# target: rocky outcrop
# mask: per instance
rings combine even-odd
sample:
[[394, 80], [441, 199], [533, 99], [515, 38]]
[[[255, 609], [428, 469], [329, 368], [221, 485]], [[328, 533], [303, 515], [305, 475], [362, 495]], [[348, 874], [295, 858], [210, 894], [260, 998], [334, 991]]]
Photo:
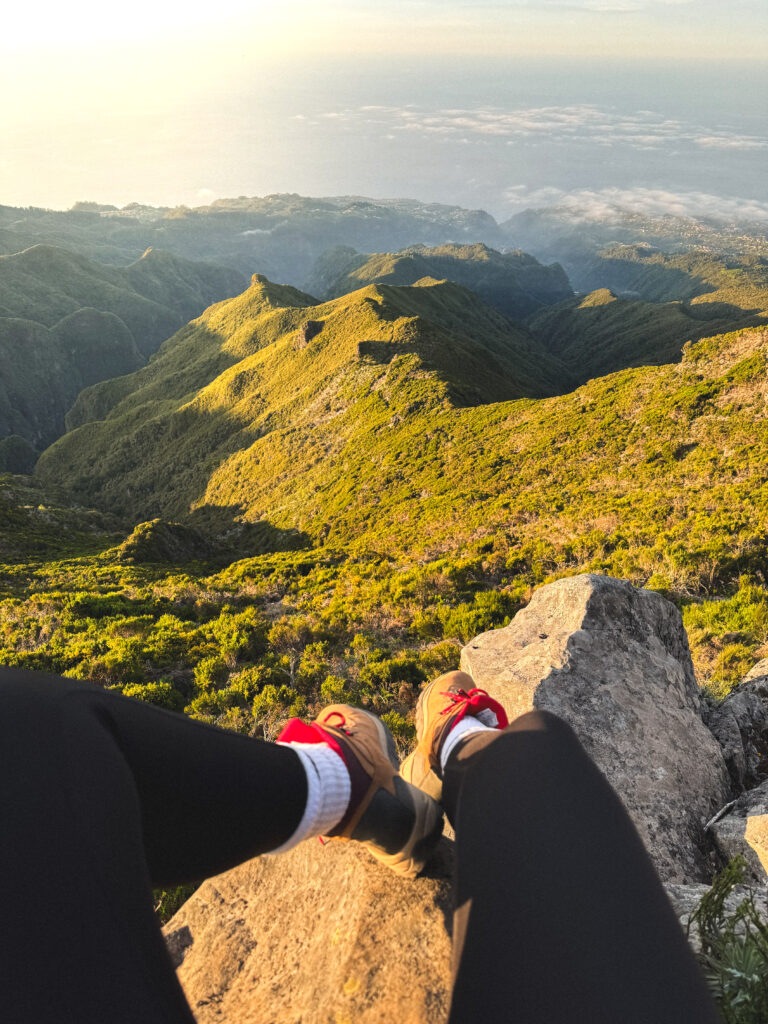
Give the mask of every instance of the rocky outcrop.
[[450, 995], [450, 844], [446, 843], [426, 875], [411, 882], [396, 876], [356, 845], [307, 841], [285, 855], [257, 858], [206, 882], [180, 910], [165, 931], [183, 988], [199, 1024], [297, 1024], [386, 1024], [439, 1024], [446, 1019]]
[[[701, 947], [699, 929], [694, 917], [703, 897], [710, 891], [708, 886], [703, 884], [692, 884], [686, 885], [673, 883], [666, 886], [667, 895], [682, 926], [687, 933], [689, 941], [694, 950], [698, 952]], [[762, 921], [768, 922], [768, 888], [764, 887], [752, 888], [737, 884], [724, 901], [724, 914], [727, 919], [735, 914], [743, 900], [750, 897], [754, 900], [754, 906]], [[736, 934], [743, 934], [743, 925], [742, 928], [737, 927]]]
[[719, 743], [734, 786], [738, 790], [755, 785], [764, 779], [768, 768], [768, 659], [764, 659], [755, 666], [742, 682], [724, 701], [707, 712], [706, 723]]
[[709, 829], [717, 850], [725, 862], [742, 855], [746, 863], [748, 880], [763, 886], [768, 885], [768, 780], [759, 786], [744, 793], [732, 803], [724, 814], [711, 824]]
[[702, 721], [700, 699], [680, 614], [672, 604], [656, 594], [607, 577], [586, 574], [558, 581], [539, 590], [508, 627], [478, 636], [463, 650], [461, 667], [504, 704], [511, 718], [535, 707], [551, 710], [570, 723], [589, 753], [622, 798], [663, 880], [671, 882], [708, 881], [712, 870], [703, 829], [706, 822], [730, 798], [729, 779], [720, 748]]
[[[353, 844], [307, 842], [281, 857], [260, 857], [206, 882], [166, 926], [167, 941], [180, 979], [199, 1024], [328, 1024], [382, 1024], [392, 1022], [441, 1024], [446, 1021], [450, 997], [451, 886], [453, 843], [445, 838], [425, 875], [411, 881], [397, 877]], [[678, 611], [660, 596], [603, 576], [579, 576], [541, 588], [508, 627], [480, 636], [464, 650], [462, 666], [506, 705], [511, 717], [536, 706], [550, 709], [569, 721], [627, 806], [663, 878], [677, 914], [686, 922], [706, 891], [711, 869], [704, 826], [730, 796], [728, 774], [719, 746], [704, 725], [685, 634]], [[765, 884], [757, 888], [759, 912], [768, 916]], [[741, 889], [725, 908], [735, 911]]]

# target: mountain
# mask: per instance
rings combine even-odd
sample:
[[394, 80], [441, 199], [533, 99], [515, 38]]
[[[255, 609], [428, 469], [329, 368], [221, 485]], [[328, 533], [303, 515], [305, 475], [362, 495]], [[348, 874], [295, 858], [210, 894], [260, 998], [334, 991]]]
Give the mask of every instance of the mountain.
[[23, 209], [0, 206], [0, 251], [13, 252], [37, 242], [63, 246], [106, 264], [122, 264], [135, 259], [150, 246], [193, 260], [215, 261], [226, 267], [235, 267], [248, 277], [255, 271], [302, 288], [315, 260], [328, 248], [343, 245], [371, 251], [380, 247], [394, 251], [416, 243], [435, 245], [449, 241], [501, 243], [502, 237], [495, 219], [485, 212], [447, 205], [423, 203], [407, 199], [375, 200], [354, 196], [310, 198], [292, 194], [220, 199], [205, 207], [154, 208], [134, 203], [120, 209], [93, 203], [78, 203], [71, 211], [53, 211], [31, 208]]
[[[571, 279], [601, 250], [614, 244], [646, 244], [666, 252], [685, 252], [696, 249], [728, 258], [740, 259], [764, 253], [768, 242], [764, 222], [757, 221], [732, 223], [707, 219], [694, 219], [670, 214], [653, 216], [604, 201], [592, 203], [574, 198], [570, 204], [522, 211], [498, 225], [506, 246], [522, 248], [544, 262], [560, 261]], [[608, 285], [604, 281], [585, 289], [581, 284], [575, 286], [583, 291]]]
[[151, 355], [164, 340], [213, 302], [241, 291], [246, 282], [238, 272], [209, 264], [196, 263], [153, 250], [147, 250], [142, 257], [125, 267], [109, 267], [72, 252], [54, 246], [38, 244], [21, 252], [0, 257], [0, 317], [25, 319], [50, 327], [81, 308], [92, 308], [118, 316], [128, 329], [138, 349], [146, 356]]
[[237, 271], [195, 263], [152, 250], [127, 267], [108, 267], [71, 252], [48, 245], [36, 245], [21, 252], [0, 257], [0, 438], [14, 435], [31, 446], [25, 459], [18, 461], [20, 449], [0, 445], [0, 470], [18, 470], [32, 465], [35, 450], [42, 450], [65, 431], [65, 416], [81, 390], [97, 382], [133, 372], [140, 367], [164, 340], [213, 301], [238, 292], [245, 283]]
[[252, 517], [271, 516], [271, 488], [285, 482], [284, 502], [294, 503], [286, 482], [295, 475], [330, 480], [332, 467], [344, 465], [349, 446], [361, 453], [392, 441], [418, 421], [440, 418], [453, 409], [561, 391], [569, 373], [531, 338], [471, 292], [455, 284], [426, 279], [413, 287], [373, 285], [323, 304], [289, 286], [276, 286], [257, 274], [245, 294], [216, 305], [166, 342], [148, 365], [132, 375], [85, 390], [69, 416], [73, 430], [45, 453], [38, 467], [41, 480], [63, 480], [81, 498], [144, 518], [183, 514], [216, 491], [215, 504], [244, 510]]
[[[481, 536], [506, 536], [517, 552], [542, 543], [556, 561], [602, 545], [611, 571], [634, 578], [657, 560], [654, 546], [663, 536], [669, 573], [698, 574], [712, 544], [726, 552], [737, 542], [739, 564], [762, 564], [762, 531], [768, 529], [759, 477], [744, 474], [743, 458], [756, 465], [763, 456], [762, 383], [765, 371], [765, 328], [750, 328], [685, 345], [681, 363], [622, 370], [572, 390], [562, 363], [459, 285], [428, 282], [412, 287], [375, 285], [316, 306], [308, 296], [257, 277], [244, 295], [217, 305], [166, 343], [150, 364], [130, 377], [98, 385], [82, 394], [73, 413], [80, 424], [43, 454], [37, 469], [41, 481], [65, 481], [79, 500], [140, 518], [182, 517], [192, 509], [212, 508], [306, 533], [316, 543], [426, 553], [454, 550]], [[585, 306], [584, 315], [610, 318], [600, 329], [609, 337], [615, 300]], [[520, 573], [542, 556], [515, 554]], [[629, 302], [631, 316], [656, 308]], [[687, 553], [673, 569], [675, 544]]]
[[614, 245], [603, 249], [593, 258], [585, 262], [575, 275], [575, 287], [583, 292], [608, 287], [622, 297], [639, 298], [652, 302], [682, 301], [688, 303], [691, 315], [703, 319], [741, 312], [755, 314], [768, 309], [768, 259], [763, 255], [728, 257], [697, 249], [682, 253], [668, 253], [646, 244]]
[[372, 283], [410, 285], [425, 277], [450, 280], [474, 291], [486, 302], [514, 320], [522, 320], [537, 310], [572, 297], [573, 292], [560, 265], [543, 266], [534, 258], [522, 252], [501, 253], [481, 243], [469, 245], [448, 244], [436, 247], [413, 246], [396, 253], [379, 253], [366, 256], [346, 247], [338, 247], [323, 254], [314, 266], [307, 285], [310, 291], [325, 298], [333, 298]]
[[[604, 288], [545, 310], [528, 322], [529, 328], [551, 354], [557, 356], [569, 367], [579, 383], [629, 367], [670, 363], [679, 360], [685, 344], [690, 341], [743, 327], [756, 326], [766, 321], [766, 314], [751, 315], [723, 303], [694, 306], [683, 302], [654, 303], [620, 299]], [[763, 307], [768, 311], [768, 294]]]
[[27, 459], [20, 464], [6, 461], [7, 452], [0, 441], [0, 470], [28, 470], [34, 462], [34, 452], [44, 448], [64, 432], [66, 414], [80, 391], [87, 386], [114, 375], [130, 373], [145, 363], [131, 333], [120, 318], [114, 314], [89, 308], [81, 308], [63, 318], [50, 329], [36, 322], [9, 317], [0, 318], [0, 436], [7, 439], [12, 435], [30, 445]]

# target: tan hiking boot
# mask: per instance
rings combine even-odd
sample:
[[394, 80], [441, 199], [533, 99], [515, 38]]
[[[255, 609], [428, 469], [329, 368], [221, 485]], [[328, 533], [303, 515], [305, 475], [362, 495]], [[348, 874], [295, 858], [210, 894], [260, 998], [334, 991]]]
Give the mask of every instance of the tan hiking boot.
[[375, 858], [397, 873], [413, 879], [420, 871], [442, 835], [443, 821], [442, 807], [427, 794], [401, 778], [398, 773], [398, 761], [394, 739], [385, 724], [374, 714], [346, 705], [333, 705], [323, 710], [310, 726], [295, 720], [281, 733], [281, 742], [325, 742], [340, 754], [348, 769], [351, 783], [351, 795], [346, 814], [327, 838], [362, 842]]
[[442, 796], [442, 781], [440, 767], [440, 750], [445, 739], [456, 724], [467, 716], [478, 717], [480, 712], [489, 711], [495, 715], [498, 728], [504, 728], [509, 723], [503, 707], [483, 690], [477, 689], [471, 676], [461, 671], [453, 671], [439, 677], [423, 688], [418, 699], [415, 716], [418, 743], [416, 748], [405, 760], [400, 767], [400, 774], [404, 779], [439, 801]]

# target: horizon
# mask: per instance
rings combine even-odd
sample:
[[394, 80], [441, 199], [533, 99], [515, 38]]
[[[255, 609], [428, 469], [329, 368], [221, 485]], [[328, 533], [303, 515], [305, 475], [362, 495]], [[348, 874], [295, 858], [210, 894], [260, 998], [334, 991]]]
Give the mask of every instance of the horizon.
[[336, 2], [321, 12], [301, 2], [273, 8], [228, 0], [214, 14], [202, 3], [133, 6], [130, 16], [102, 11], [90, 0], [59, 8], [15, 10], [0, 47], [4, 93], [15, 97], [0, 114], [5, 146], [0, 156], [0, 204], [67, 210], [80, 200], [114, 205], [201, 206], [219, 198], [287, 193], [315, 196], [404, 197], [488, 210], [498, 221], [530, 206], [587, 200], [594, 205], [622, 194], [632, 209], [669, 209], [688, 216], [768, 217], [768, 178], [763, 171], [768, 144], [768, 69], [761, 53], [768, 34], [768, 12], [754, 0], [739, 0], [739, 18], [709, 0], [536, 0], [512, 4], [396, 0], [383, 12], [376, 4]]

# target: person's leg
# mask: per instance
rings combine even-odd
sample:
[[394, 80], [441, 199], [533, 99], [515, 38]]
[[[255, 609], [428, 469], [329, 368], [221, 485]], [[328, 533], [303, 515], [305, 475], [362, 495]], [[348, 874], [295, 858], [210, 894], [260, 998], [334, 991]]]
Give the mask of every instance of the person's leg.
[[152, 912], [150, 887], [200, 880], [266, 851], [276, 852], [318, 833], [357, 840], [395, 872], [414, 877], [441, 835], [442, 811], [432, 798], [397, 777], [394, 742], [380, 719], [358, 709], [332, 705], [310, 726], [293, 720], [274, 745], [218, 729], [87, 684], [34, 673], [0, 669], [0, 864], [2, 920], [0, 963], [3, 1021], [12, 1024], [59, 1024], [63, 1019], [85, 1024], [173, 1024], [192, 1021]]
[[12, 1024], [58, 1024], [66, 1019], [83, 1024], [174, 1024], [193, 1020], [177, 981], [152, 910], [151, 886], [198, 880], [280, 845], [295, 831], [305, 808], [308, 778], [295, 751], [220, 730], [85, 684], [32, 673], [0, 670], [0, 919], [1, 923], [0, 976], [3, 1021]]
[[454, 925], [454, 984], [449, 1024], [511, 1022], [525, 1024], [715, 1024], [720, 1020], [654, 868], [622, 804], [566, 723], [550, 713], [536, 711], [520, 717], [505, 730], [470, 734], [447, 758], [442, 776], [444, 806], [456, 829], [457, 885]]

